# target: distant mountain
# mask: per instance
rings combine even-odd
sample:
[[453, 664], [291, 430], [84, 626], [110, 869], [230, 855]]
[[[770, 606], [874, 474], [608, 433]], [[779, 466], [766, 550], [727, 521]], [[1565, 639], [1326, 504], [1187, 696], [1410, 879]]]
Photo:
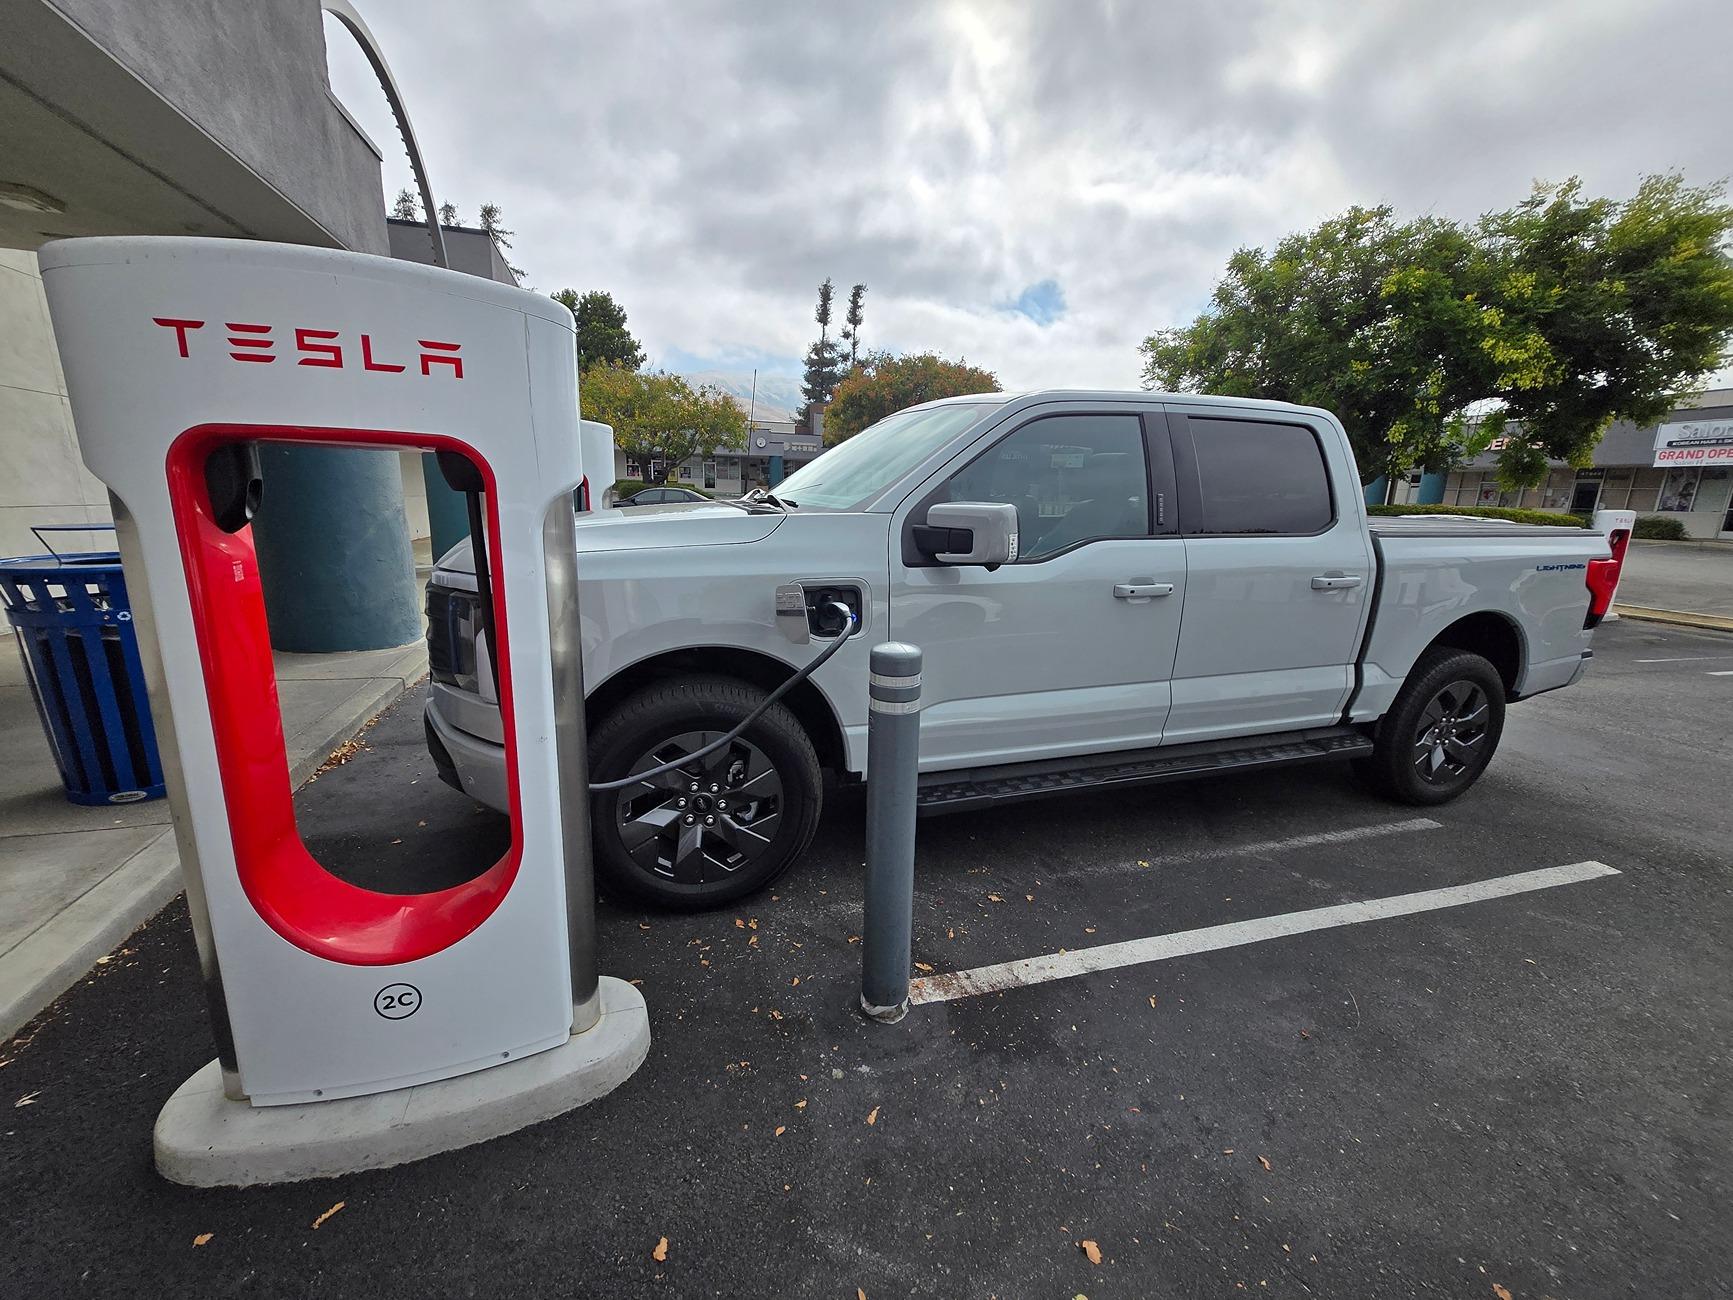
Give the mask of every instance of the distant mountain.
[[755, 399], [753, 395], [753, 378], [750, 372], [743, 375], [733, 372], [686, 373], [685, 378], [694, 385], [710, 384], [735, 397], [743, 411], [750, 406], [753, 417], [759, 420], [788, 422], [795, 419], [795, 412], [802, 403], [799, 376], [760, 374], [757, 379]]

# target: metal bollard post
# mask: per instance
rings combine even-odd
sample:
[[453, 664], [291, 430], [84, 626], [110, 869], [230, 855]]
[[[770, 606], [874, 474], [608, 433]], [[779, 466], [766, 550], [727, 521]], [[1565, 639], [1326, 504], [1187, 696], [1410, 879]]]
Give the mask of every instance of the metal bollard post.
[[868, 1017], [886, 1023], [897, 1022], [907, 1014], [911, 959], [917, 774], [922, 651], [907, 643], [883, 643], [872, 648], [870, 659], [867, 822], [863, 936], [862, 1011]]

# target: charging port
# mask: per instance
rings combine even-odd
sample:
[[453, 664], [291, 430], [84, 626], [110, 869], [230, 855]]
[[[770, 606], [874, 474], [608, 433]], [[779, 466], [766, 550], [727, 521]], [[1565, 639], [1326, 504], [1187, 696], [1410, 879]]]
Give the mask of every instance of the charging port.
[[854, 613], [857, 623], [862, 617], [862, 593], [858, 587], [850, 585], [815, 585], [803, 584], [808, 627], [810, 634], [816, 637], [833, 638], [845, 631], [846, 624], [840, 612], [830, 607], [835, 601], [844, 604]]

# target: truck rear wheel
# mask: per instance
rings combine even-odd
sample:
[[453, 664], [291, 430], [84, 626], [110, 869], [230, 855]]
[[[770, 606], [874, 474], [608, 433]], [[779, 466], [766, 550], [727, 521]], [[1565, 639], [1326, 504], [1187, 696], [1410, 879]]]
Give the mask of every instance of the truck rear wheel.
[[1504, 684], [1493, 664], [1477, 654], [1441, 646], [1422, 655], [1387, 713], [1378, 724], [1373, 755], [1356, 763], [1356, 771], [1382, 794], [1406, 804], [1433, 805], [1449, 802], [1470, 788], [1489, 764], [1501, 736], [1505, 709]]
[[[793, 714], [778, 703], [727, 747], [643, 783], [593, 795], [592, 828], [597, 874], [611, 893], [665, 909], [697, 910], [724, 905], [764, 888], [783, 874], [812, 842], [822, 807], [822, 776], [814, 747]], [[728, 678], [687, 678], [654, 685], [626, 699], [591, 736], [591, 780], [612, 781], [677, 760], [704, 747], [741, 722], [765, 698], [762, 689]]]

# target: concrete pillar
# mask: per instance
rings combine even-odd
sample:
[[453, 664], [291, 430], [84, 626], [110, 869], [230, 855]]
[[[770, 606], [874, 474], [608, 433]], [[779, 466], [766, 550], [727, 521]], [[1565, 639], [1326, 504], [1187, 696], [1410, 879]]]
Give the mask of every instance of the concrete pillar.
[[769, 486], [773, 488], [777, 486], [784, 480], [784, 461], [782, 455], [774, 455], [769, 458], [767, 476]]
[[253, 527], [272, 643], [279, 650], [310, 653], [373, 649], [409, 644], [422, 636], [422, 625], [397, 452], [264, 444], [260, 449], [264, 493]]
[[1416, 504], [1441, 504], [1443, 500], [1447, 477], [1446, 473], [1423, 472], [1419, 486]]
[[436, 562], [452, 547], [467, 539], [469, 534], [466, 499], [463, 494], [449, 487], [438, 468], [434, 453], [421, 453], [421, 466], [426, 492], [432, 560]]
[[1379, 505], [1384, 504], [1388, 489], [1388, 482], [1386, 477], [1381, 475], [1364, 487], [1364, 500], [1367, 505]]

